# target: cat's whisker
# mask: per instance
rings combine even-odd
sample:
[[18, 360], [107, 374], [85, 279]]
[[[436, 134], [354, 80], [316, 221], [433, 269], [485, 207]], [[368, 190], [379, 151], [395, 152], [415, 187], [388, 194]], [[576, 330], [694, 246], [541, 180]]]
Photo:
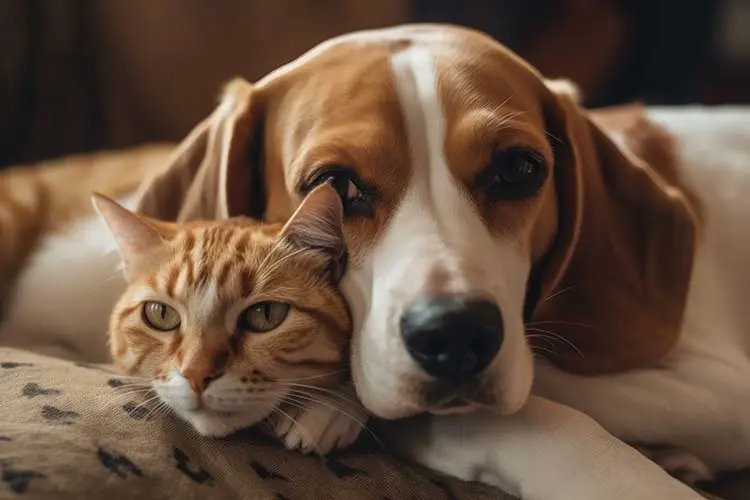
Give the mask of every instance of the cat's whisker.
[[152, 418], [162, 418], [170, 415], [173, 411], [172, 407], [169, 404], [162, 400], [156, 407], [152, 414]]
[[121, 391], [133, 389], [152, 389], [150, 381], [146, 379], [140, 379], [134, 382], [129, 381], [126, 383], [122, 381], [123, 377], [118, 377], [117, 384], [120, 384], [113, 387], [116, 391]]
[[[132, 381], [140, 381], [144, 384], [148, 384], [152, 381], [150, 378], [138, 375], [130, 375], [122, 373], [118, 373], [117, 376], [118, 379]], [[136, 385], [131, 383], [130, 385]]]
[[[279, 250], [282, 240], [278, 240], [271, 249], [258, 266], [258, 269], [266, 270], [267, 269], [275, 269], [277, 267], [279, 262], [283, 262], [287, 258], [282, 258], [275, 262], [273, 267], [266, 268], [266, 264], [271, 258], [275, 256], [276, 252]], [[289, 255], [295, 256], [305, 251], [304, 249], [297, 249], [286, 256], [289, 257]]]
[[278, 247], [277, 245], [266, 257], [263, 262], [259, 267], [260, 271], [256, 279], [256, 283], [260, 286], [276, 273], [279, 268], [289, 260], [307, 252], [307, 250], [303, 248], [294, 250], [288, 254], [280, 258], [267, 267], [266, 268], [265, 263]]
[[140, 397], [148, 395], [152, 391], [151, 387], [146, 389], [140, 389], [132, 390], [116, 394], [110, 401], [109, 403], [118, 404], [132, 398], [136, 397]]
[[122, 271], [118, 270], [116, 270], [111, 274], [107, 276], [106, 276], [102, 279], [94, 284], [94, 287], [97, 288], [101, 287], [108, 283], [117, 278], [121, 278], [122, 276]]
[[326, 388], [318, 387], [313, 385], [294, 383], [288, 383], [284, 385], [292, 390], [297, 389], [301, 389], [304, 391], [315, 391], [322, 395], [326, 395], [356, 406], [359, 405], [358, 401], [338, 391]]
[[136, 389], [128, 391], [125, 391], [116, 395], [112, 399], [113, 402], [116, 401], [120, 402], [124, 400], [142, 397], [151, 396], [155, 391], [151, 388], [144, 388], [140, 389]]
[[271, 265], [266, 268], [262, 269], [262, 275], [265, 279], [276, 273], [278, 269], [284, 266], [288, 261], [306, 253], [309, 250], [304, 248], [300, 248], [292, 251], [277, 260]]
[[259, 430], [260, 430], [265, 433], [270, 435], [274, 435], [274, 427], [270, 420], [267, 418], [265, 418], [256, 424]]
[[318, 375], [306, 377], [290, 379], [277, 379], [277, 382], [282, 383], [292, 383], [301, 381], [317, 379], [324, 378], [339, 374], [344, 372], [347, 370], [341, 369], [342, 370], [337, 370]]
[[139, 404], [134, 407], [131, 411], [134, 412], [138, 411], [141, 408], [146, 408], [146, 405], [154, 401], [159, 401], [161, 400], [160, 396], [157, 394], [153, 396], [149, 398], [148, 398]]
[[144, 384], [130, 384], [117, 387], [117, 395], [128, 394], [126, 393], [134, 392], [147, 391], [151, 391], [154, 389], [150, 385]]
[[341, 404], [353, 406], [359, 406], [359, 403], [352, 399], [340, 394], [318, 393], [305, 389], [288, 388], [289, 394], [302, 394], [311, 397], [316, 397], [337, 404]]
[[[367, 420], [363, 421], [357, 418], [345, 409], [340, 406], [334, 401], [317, 398], [309, 394], [298, 392], [290, 392], [285, 399], [285, 402], [294, 401], [298, 403], [310, 403], [321, 404], [334, 410], [342, 414], [357, 424], [360, 428], [368, 433], [378, 444], [382, 449], [385, 445], [381, 441], [367, 424]], [[295, 399], [289, 399], [290, 397]]]

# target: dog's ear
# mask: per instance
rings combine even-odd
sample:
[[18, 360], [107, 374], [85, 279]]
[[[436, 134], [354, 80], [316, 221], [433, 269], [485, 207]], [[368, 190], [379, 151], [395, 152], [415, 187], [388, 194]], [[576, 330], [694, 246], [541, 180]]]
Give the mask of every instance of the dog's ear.
[[[569, 370], [590, 373], [626, 370], [650, 364], [660, 359], [671, 349], [680, 333], [691, 275], [697, 232], [697, 205], [680, 178], [674, 154], [672, 164], [650, 164], [618, 145], [595, 124], [577, 102], [576, 94], [562, 84], [550, 84], [544, 113], [555, 148], [555, 178], [559, 210], [559, 232], [552, 249], [534, 269], [531, 281], [539, 288], [530, 321], [543, 321], [548, 328], [561, 335], [575, 347], [559, 346], [552, 361]], [[643, 116], [634, 123], [647, 119]]]
[[177, 147], [166, 167], [144, 183], [137, 194], [136, 211], [153, 218], [183, 222], [198, 219], [221, 219], [237, 215], [251, 215], [259, 217], [262, 211], [263, 197], [259, 189], [254, 192], [252, 186], [262, 186], [257, 163], [253, 161], [254, 137], [257, 131], [258, 113], [253, 97], [253, 86], [244, 80], [235, 79], [226, 86], [218, 106], [210, 116], [195, 127], [185, 140]]

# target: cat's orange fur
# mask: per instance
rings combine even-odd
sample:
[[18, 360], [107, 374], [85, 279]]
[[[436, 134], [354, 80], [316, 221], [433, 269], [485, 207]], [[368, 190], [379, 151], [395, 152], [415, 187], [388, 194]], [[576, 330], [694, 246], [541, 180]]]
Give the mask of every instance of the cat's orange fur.
[[[335, 265], [343, 256], [340, 201], [334, 189], [323, 185], [310, 195], [286, 225], [261, 223], [244, 217], [225, 221], [195, 222], [179, 225], [139, 217], [107, 198], [97, 196], [94, 202], [118, 243], [129, 285], [113, 310], [109, 330], [112, 355], [123, 372], [148, 378], [162, 400], [204, 435], [221, 436], [258, 422], [286, 403], [290, 412], [316, 400], [335, 406], [343, 401], [329, 398], [331, 393], [322, 388], [340, 385], [348, 366], [348, 342], [352, 322], [345, 302], [337, 287], [338, 273]], [[253, 331], [242, 318], [244, 313], [259, 304], [289, 304], [288, 312], [278, 325], [265, 332]], [[150, 325], [145, 309], [162, 303], [178, 313], [180, 324], [167, 332]], [[255, 309], [257, 315], [268, 309]]]

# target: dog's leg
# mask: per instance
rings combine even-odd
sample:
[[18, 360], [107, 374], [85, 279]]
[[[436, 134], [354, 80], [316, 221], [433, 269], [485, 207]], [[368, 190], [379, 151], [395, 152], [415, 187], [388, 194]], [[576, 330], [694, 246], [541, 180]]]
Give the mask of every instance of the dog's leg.
[[549, 365], [539, 363], [536, 370], [535, 393], [575, 408], [591, 416], [610, 432], [627, 442], [642, 445], [656, 445], [683, 450], [697, 457], [715, 471], [750, 466], [750, 392], [744, 387], [750, 377], [750, 373], [741, 371], [740, 365], [706, 358], [696, 357], [675, 362], [668, 368], [635, 371], [630, 373], [589, 377], [579, 376], [561, 371]]
[[514, 415], [503, 417], [485, 412], [441, 417], [421, 417], [401, 422], [388, 422], [384, 436], [387, 442], [408, 458], [443, 473], [496, 486], [524, 500], [575, 500], [588, 499], [689, 500], [702, 498], [697, 493], [673, 478], [637, 451], [613, 437], [591, 419], [578, 411], [541, 398], [532, 397], [524, 408]]

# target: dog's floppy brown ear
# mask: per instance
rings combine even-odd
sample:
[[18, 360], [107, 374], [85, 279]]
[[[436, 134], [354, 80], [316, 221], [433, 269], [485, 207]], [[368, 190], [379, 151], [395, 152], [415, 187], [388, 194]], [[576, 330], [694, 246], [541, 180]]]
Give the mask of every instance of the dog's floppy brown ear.
[[181, 222], [198, 219], [220, 219], [242, 214], [257, 215], [252, 204], [263, 200], [252, 199], [251, 182], [261, 185], [261, 180], [253, 177], [253, 167], [250, 159], [254, 130], [253, 86], [242, 79], [235, 79], [226, 86], [219, 105], [209, 117], [196, 126], [188, 136], [176, 149], [166, 167], [144, 183], [137, 195], [136, 210], [147, 216], [164, 220], [175, 220]]
[[678, 175], [676, 165], [651, 165], [615, 144], [589, 117], [576, 101], [575, 94], [558, 85], [551, 85], [546, 114], [550, 134], [559, 141], [555, 146], [555, 178], [559, 209], [559, 234], [553, 248], [534, 272], [540, 290], [531, 319], [565, 338], [572, 346], [556, 346], [552, 361], [568, 370], [589, 373], [627, 370], [648, 365], [660, 359], [671, 349], [680, 333], [691, 275], [697, 231], [696, 208]]

